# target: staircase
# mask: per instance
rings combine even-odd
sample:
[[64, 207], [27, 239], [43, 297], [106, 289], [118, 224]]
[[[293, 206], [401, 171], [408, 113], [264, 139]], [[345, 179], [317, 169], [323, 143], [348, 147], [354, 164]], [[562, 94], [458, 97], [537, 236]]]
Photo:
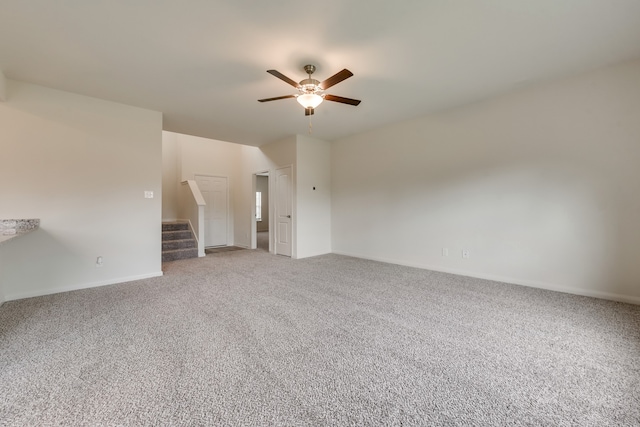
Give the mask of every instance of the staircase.
[[197, 243], [190, 230], [188, 222], [162, 222], [162, 262], [166, 262], [171, 261], [198, 257], [198, 252]]

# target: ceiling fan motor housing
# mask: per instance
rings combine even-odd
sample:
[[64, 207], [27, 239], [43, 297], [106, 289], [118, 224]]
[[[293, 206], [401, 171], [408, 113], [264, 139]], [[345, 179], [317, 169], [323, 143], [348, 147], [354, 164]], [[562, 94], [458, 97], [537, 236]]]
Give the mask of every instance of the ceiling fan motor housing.
[[300, 82], [300, 89], [301, 93], [316, 93], [321, 94], [322, 90], [319, 85], [320, 83], [319, 81], [314, 79], [309, 78], [301, 81]]

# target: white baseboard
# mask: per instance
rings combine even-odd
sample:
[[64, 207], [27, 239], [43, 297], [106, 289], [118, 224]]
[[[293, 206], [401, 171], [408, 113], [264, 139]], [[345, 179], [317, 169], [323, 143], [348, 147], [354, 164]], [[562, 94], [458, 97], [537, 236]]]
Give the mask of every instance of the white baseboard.
[[59, 293], [92, 288], [111, 285], [156, 277], [163, 276], [163, 271], [141, 275], [131, 276], [105, 281], [86, 284], [75, 285], [50, 289], [45, 289], [13, 294], [5, 295], [5, 302], [10, 301], [41, 296]]
[[530, 287], [571, 294], [639, 305], [640, 305], [640, 297], [636, 297], [627, 295], [598, 291], [589, 290], [572, 287], [567, 287], [541, 282], [518, 279], [510, 277], [493, 275], [478, 273], [457, 269], [443, 268], [439, 266], [420, 264], [407, 263], [400, 260], [367, 256], [359, 254], [337, 251], [333, 251], [334, 254], [342, 255], [405, 266], [435, 271], [476, 278]]

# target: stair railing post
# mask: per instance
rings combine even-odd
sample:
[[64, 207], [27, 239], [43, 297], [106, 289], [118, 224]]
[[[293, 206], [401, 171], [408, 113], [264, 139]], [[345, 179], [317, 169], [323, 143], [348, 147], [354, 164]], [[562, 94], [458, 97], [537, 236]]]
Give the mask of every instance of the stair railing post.
[[197, 183], [193, 180], [186, 180], [181, 183], [181, 205], [179, 208], [179, 215], [188, 220], [192, 231], [197, 242], [198, 250], [198, 257], [205, 257], [205, 227], [204, 212], [206, 203], [198, 187]]

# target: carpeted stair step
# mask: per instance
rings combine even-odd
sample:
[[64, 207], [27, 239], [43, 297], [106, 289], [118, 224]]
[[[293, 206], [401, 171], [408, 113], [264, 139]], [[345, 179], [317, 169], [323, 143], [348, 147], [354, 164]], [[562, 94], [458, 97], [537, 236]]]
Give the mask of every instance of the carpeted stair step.
[[162, 234], [162, 241], [179, 240], [190, 239], [193, 237], [191, 231], [189, 230], [180, 230], [178, 231], [163, 231]]
[[196, 240], [192, 238], [188, 238], [190, 239], [168, 240], [162, 242], [162, 251], [167, 251], [181, 249], [196, 248], [197, 244]]
[[162, 222], [162, 262], [172, 261], [198, 257], [198, 252], [197, 243], [187, 222], [179, 221], [181, 222]]
[[166, 262], [185, 259], [198, 257], [198, 248], [183, 248], [185, 249], [180, 249], [165, 251], [162, 252], [162, 262]]
[[189, 224], [186, 222], [163, 222], [162, 225], [162, 231], [180, 231], [189, 230]]

